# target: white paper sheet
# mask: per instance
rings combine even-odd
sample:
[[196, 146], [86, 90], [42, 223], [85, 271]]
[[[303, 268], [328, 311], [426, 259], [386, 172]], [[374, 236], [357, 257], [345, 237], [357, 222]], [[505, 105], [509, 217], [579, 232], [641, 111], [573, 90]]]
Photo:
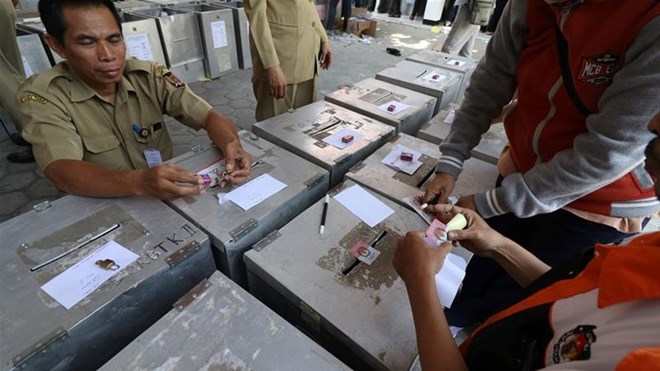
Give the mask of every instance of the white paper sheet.
[[458, 292], [458, 290], [465, 276], [465, 261], [460, 257], [450, 252], [445, 259], [442, 269], [435, 275], [436, 287], [441, 304], [446, 307], [450, 308]]
[[444, 120], [444, 123], [451, 125], [453, 122], [455, 114], [455, 109], [451, 109], [453, 110], [450, 110]]
[[392, 209], [358, 185], [353, 185], [333, 197], [355, 215], [372, 228], [394, 213]]
[[440, 82], [446, 78], [447, 76], [437, 71], [432, 71], [427, 73], [422, 76], [422, 79], [432, 82], [436, 83]]
[[138, 34], [125, 35], [125, 42], [127, 46], [127, 51], [129, 56], [134, 57], [141, 60], [150, 61], [154, 59], [151, 49], [149, 39], [147, 33], [136, 33]]
[[446, 65], [448, 65], [460, 67], [466, 64], [466, 63], [467, 62], [454, 59], [452, 59], [448, 61], [447, 60]]
[[225, 21], [216, 21], [211, 23], [211, 29], [213, 41], [214, 49], [225, 47], [228, 45]]
[[[345, 128], [323, 139], [323, 141], [337, 148], [342, 149], [346, 148], [350, 145], [355, 143], [363, 138], [364, 134], [348, 128]], [[342, 137], [347, 135], [352, 135], [354, 139], [350, 142], [346, 143], [342, 142]]]
[[[401, 112], [409, 108], [410, 106], [404, 103], [396, 101], [397, 100], [393, 100], [380, 106], [378, 106], [379, 109], [392, 115], [396, 115]], [[388, 108], [393, 105], [393, 110], [389, 112]]]
[[[110, 241], [84, 258], [80, 261], [45, 284], [41, 288], [61, 304], [68, 310], [91, 293], [113, 276], [136, 260], [138, 255], [113, 241]], [[111, 259], [120, 267], [116, 270], [107, 270], [100, 267], [95, 262], [107, 259]]]
[[235, 189], [227, 194], [228, 199], [230, 200], [246, 211], [255, 206], [286, 187], [287, 185], [267, 174], [263, 174], [242, 186]]
[[22, 62], [24, 69], [26, 78], [27, 78], [34, 74], [34, 72], [31, 67], [29, 63], [29, 62], [25, 56], [21, 56]]
[[[397, 144], [393, 149], [381, 162], [382, 163], [392, 168], [406, 173], [411, 175], [423, 164], [418, 160], [422, 155], [422, 153], [399, 144]], [[412, 154], [412, 161], [404, 161], [400, 159], [401, 154], [405, 152]]]

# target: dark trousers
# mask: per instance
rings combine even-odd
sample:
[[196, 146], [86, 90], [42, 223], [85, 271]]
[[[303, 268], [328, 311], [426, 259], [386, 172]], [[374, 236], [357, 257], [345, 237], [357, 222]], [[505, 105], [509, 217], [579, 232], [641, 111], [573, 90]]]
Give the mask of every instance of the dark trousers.
[[[616, 243], [629, 236], [611, 227], [582, 219], [567, 211], [561, 209], [551, 213], [539, 215], [530, 218], [520, 219], [511, 213], [487, 219], [488, 224], [494, 229], [521, 245], [547, 264], [553, 267], [562, 263], [592, 247], [596, 243]], [[455, 326], [466, 326], [483, 321], [493, 314], [515, 303], [522, 293], [522, 287], [492, 259], [473, 256], [466, 270], [466, 275], [459, 295], [450, 309], [446, 311], [448, 322]]]
[[455, 0], [450, 0], [446, 2], [440, 21], [443, 22], [454, 22], [458, 9], [458, 6], [455, 6]]
[[[327, 18], [326, 23], [326, 30], [333, 30], [335, 26], [336, 16], [336, 9], [338, 4], [340, 0], [330, 0]], [[346, 31], [348, 19], [350, 18], [351, 14], [351, 6], [352, 0], [342, 0], [341, 15], [344, 19], [342, 30]]]
[[486, 27], [486, 31], [491, 32], [495, 32], [496, 28], [505, 6], [506, 6], [508, 0], [496, 0], [496, 6], [493, 13], [489, 19], [489, 21]]
[[[422, 17], [426, 6], [427, 0], [415, 0], [412, 11], [411, 16], [413, 18], [418, 15], [422, 15]], [[421, 12], [421, 14], [418, 14], [418, 12]]]

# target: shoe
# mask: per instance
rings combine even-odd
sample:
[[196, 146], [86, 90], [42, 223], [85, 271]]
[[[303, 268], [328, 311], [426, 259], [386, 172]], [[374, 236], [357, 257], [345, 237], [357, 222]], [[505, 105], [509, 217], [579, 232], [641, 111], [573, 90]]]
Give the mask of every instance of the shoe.
[[29, 147], [30, 145], [30, 143], [29, 143], [22, 138], [22, 136], [16, 133], [12, 133], [14, 134], [10, 134], [10, 140], [15, 144], [19, 146], [25, 146]]
[[410, 17], [409, 15], [409, 20], [413, 21], [415, 18], [415, 16], [411, 15]]
[[400, 50], [393, 48], [388, 48], [390, 47], [386, 48], [386, 52], [392, 55], [397, 56], [401, 56]]
[[35, 159], [31, 150], [32, 149], [28, 149], [20, 152], [14, 152], [7, 155], [7, 159], [9, 162], [16, 163], [31, 163], [35, 162]]

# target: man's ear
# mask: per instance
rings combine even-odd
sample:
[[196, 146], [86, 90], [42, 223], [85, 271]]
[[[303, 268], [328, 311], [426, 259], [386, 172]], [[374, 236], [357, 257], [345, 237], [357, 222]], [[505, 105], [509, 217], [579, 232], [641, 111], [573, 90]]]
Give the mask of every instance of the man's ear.
[[44, 34], [44, 38], [49, 47], [58, 54], [61, 58], [66, 59], [67, 59], [65, 55], [63, 46], [58, 42], [55, 38], [48, 34]]

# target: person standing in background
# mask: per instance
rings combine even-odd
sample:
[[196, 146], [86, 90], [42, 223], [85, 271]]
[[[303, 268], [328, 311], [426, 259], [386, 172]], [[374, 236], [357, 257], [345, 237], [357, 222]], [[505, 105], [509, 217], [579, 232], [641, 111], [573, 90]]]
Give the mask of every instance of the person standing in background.
[[253, 73], [252, 80], [254, 93], [257, 103], [255, 115], [257, 121], [262, 121], [292, 109], [314, 102], [316, 97], [316, 82], [319, 69], [328, 69], [332, 63], [333, 52], [313, 2], [292, 0], [247, 0], [244, 4], [250, 27], [250, 45], [253, 62]]
[[[334, 32], [335, 24], [337, 19], [336, 14], [336, 9], [338, 4], [340, 0], [330, 0], [326, 22], [326, 28], [327, 32]], [[343, 32], [346, 32], [348, 20], [351, 16], [351, 4], [352, 0], [342, 0], [341, 12], [341, 16], [343, 20], [342, 29]]]
[[450, 32], [441, 49], [442, 52], [454, 55], [458, 55], [464, 57], [471, 57], [476, 35], [477, 35], [481, 26], [470, 23], [468, 5], [467, 7], [468, 0], [456, 0], [455, 4], [458, 8], [456, 16]]
[[495, 31], [498, 23], [508, 0], [496, 0], [496, 6], [494, 11], [490, 18], [488, 23], [485, 27], [486, 34], [492, 35]]
[[[10, 139], [15, 143], [19, 145], [24, 145], [29, 147], [29, 143], [25, 142], [20, 135], [20, 125], [18, 121], [19, 114], [15, 102], [15, 95], [18, 89], [24, 80], [25, 74], [17, 42], [15, 25], [16, 21], [15, 7], [17, 4], [17, 0], [0, 0], [0, 40], [0, 77], [4, 85], [0, 91], [0, 104], [8, 113], [15, 124], [19, 133], [10, 135]], [[26, 163], [35, 162], [34, 157], [30, 147], [21, 151], [8, 154], [7, 157], [8, 161], [18, 163]]]

